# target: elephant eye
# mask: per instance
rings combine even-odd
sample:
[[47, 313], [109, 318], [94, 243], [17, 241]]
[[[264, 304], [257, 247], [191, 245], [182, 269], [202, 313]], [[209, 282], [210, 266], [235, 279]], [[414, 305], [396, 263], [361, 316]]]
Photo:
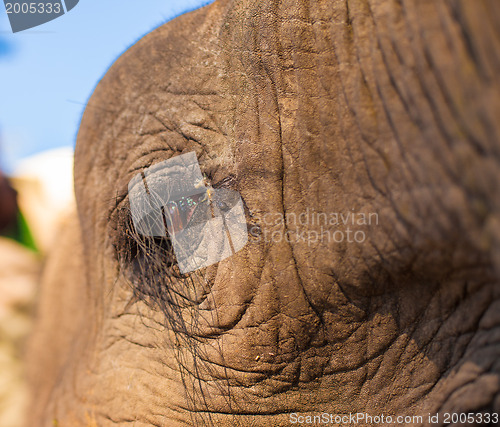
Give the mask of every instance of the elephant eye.
[[[245, 247], [248, 242], [247, 212], [245, 204], [239, 192], [233, 189], [236, 185], [234, 176], [230, 175], [213, 185], [208, 177], [203, 175], [195, 152], [193, 151], [154, 164], [135, 174], [128, 183], [127, 201], [128, 205], [122, 216], [123, 220], [121, 226], [117, 227], [117, 234], [123, 233], [116, 246], [119, 260], [124, 271], [128, 271], [136, 289], [148, 295], [152, 288], [156, 294], [167, 295], [174, 285], [171, 279], [193, 279], [190, 273], [204, 269], [234, 255]], [[183, 296], [186, 289], [180, 289], [174, 294]], [[182, 280], [176, 280], [175, 288], [181, 285]]]
[[[194, 195], [189, 195], [173, 199], [162, 205], [154, 204], [161, 207], [163, 223], [154, 225], [159, 225], [165, 233], [154, 235], [141, 233], [134, 222], [130, 204], [130, 193], [125, 194], [119, 204], [120, 208], [115, 207], [110, 216], [110, 233], [121, 275], [132, 288], [138, 299], [151, 302], [155, 306], [159, 306], [169, 318], [176, 318], [175, 310], [181, 307], [197, 305], [206, 294], [213, 272], [204, 270], [197, 274], [184, 273], [180, 268], [170, 233], [187, 233], [205, 223], [208, 216], [212, 218], [228, 214], [241, 204], [248, 217], [242, 219], [247, 222], [247, 229], [252, 231], [251, 236], [255, 237], [255, 229], [259, 227], [252, 221], [251, 214], [238, 193], [230, 189], [231, 179], [227, 179], [220, 183], [214, 184], [211, 189]], [[153, 201], [159, 201], [151, 191]]]
[[[137, 232], [132, 219], [128, 198], [125, 194], [120, 200], [120, 205], [111, 212], [109, 221], [111, 244], [120, 267], [120, 271], [139, 293], [149, 294], [153, 288], [153, 284], [159, 276], [178, 278], [182, 276], [177, 266], [177, 262], [171, 240], [168, 234], [161, 236], [146, 236]], [[192, 213], [179, 209], [179, 206], [174, 204], [165, 209], [170, 212], [170, 217], [177, 225], [177, 229], [181, 229]]]
[[179, 233], [190, 225], [190, 221], [196, 210], [206, 198], [206, 193], [183, 197], [177, 201], [168, 201], [165, 212], [165, 217], [167, 228], [175, 233]]

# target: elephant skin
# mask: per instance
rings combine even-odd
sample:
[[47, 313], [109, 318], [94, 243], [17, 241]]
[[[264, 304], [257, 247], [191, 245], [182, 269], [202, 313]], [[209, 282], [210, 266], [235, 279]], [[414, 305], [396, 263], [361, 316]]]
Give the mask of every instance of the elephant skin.
[[[422, 416], [398, 425], [430, 425], [429, 414], [438, 416], [436, 425], [445, 425], [445, 413], [494, 413], [500, 411], [500, 161], [500, 5], [497, 1], [371, 0], [286, 0], [280, 1], [222, 0], [180, 17], [150, 33], [120, 57], [103, 78], [88, 103], [79, 130], [75, 158], [76, 213], [47, 264], [30, 354], [32, 395], [29, 426], [184, 426], [278, 426], [299, 423], [299, 416], [356, 414]], [[132, 227], [127, 187], [135, 175], [160, 162], [194, 151], [210, 184], [239, 192], [244, 203], [250, 240], [242, 250], [219, 263], [184, 275], [179, 274], [167, 239], [139, 236]], [[347, 218], [373, 215], [371, 223], [352, 220], [322, 223], [314, 213]]]

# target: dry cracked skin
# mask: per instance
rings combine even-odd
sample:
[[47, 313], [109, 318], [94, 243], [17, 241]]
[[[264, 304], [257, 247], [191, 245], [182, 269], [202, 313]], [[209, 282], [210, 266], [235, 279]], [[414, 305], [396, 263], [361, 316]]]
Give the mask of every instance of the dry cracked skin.
[[[88, 103], [78, 135], [75, 164], [77, 210], [46, 267], [31, 351], [31, 388], [30, 426], [105, 426], [120, 425], [153, 426], [211, 425], [273, 426], [290, 425], [292, 415], [356, 413], [414, 415], [441, 414], [437, 425], [445, 425], [444, 413], [485, 414], [500, 411], [500, 261], [500, 79], [500, 5], [497, 1], [295, 0], [272, 1], [222, 0], [171, 21], [145, 37], [118, 59], [99, 84]], [[244, 249], [219, 263], [188, 274], [179, 274], [168, 237], [146, 238], [133, 229], [127, 187], [132, 177], [153, 165], [193, 150], [208, 181], [239, 192], [245, 205], [245, 220], [254, 231]], [[373, 224], [290, 220], [306, 212], [377, 215]], [[311, 237], [348, 232], [361, 241]], [[426, 416], [415, 425], [430, 423]]]

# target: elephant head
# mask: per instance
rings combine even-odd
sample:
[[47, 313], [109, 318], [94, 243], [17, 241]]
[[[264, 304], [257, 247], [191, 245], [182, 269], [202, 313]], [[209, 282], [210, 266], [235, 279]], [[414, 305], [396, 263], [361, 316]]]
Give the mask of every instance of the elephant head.
[[[438, 414], [438, 424], [446, 424], [445, 413], [494, 415], [500, 408], [500, 301], [499, 297], [500, 233], [500, 79], [500, 7], [493, 1], [373, 0], [285, 0], [281, 1], [219, 0], [208, 6], [180, 17], [147, 35], [115, 62], [90, 98], [79, 129], [75, 161], [75, 185], [78, 213], [66, 227], [46, 267], [35, 334], [31, 344], [33, 399], [31, 425], [196, 425], [284, 425], [308, 421], [305, 417], [362, 414], [395, 417], [385, 424], [429, 424], [428, 414]], [[219, 261], [188, 272], [181, 272], [170, 235], [140, 233], [132, 218], [130, 183], [161, 163], [194, 152], [207, 194], [227, 189], [241, 198], [242, 221], [249, 233], [244, 247]], [[158, 179], [147, 191], [150, 197], [170, 184]], [[179, 224], [186, 225], [195, 214], [190, 210]]]

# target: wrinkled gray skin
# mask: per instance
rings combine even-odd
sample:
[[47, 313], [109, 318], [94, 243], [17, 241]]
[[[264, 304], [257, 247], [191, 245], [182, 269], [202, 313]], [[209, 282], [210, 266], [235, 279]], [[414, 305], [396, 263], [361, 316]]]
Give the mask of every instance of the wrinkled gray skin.
[[[38, 324], [31, 346], [32, 404], [30, 426], [186, 425], [249, 426], [289, 425], [290, 413], [315, 414], [322, 412], [419, 415], [427, 413], [500, 411], [500, 261], [500, 3], [496, 1], [290, 0], [276, 1], [222, 0], [163, 25], [128, 50], [105, 75], [88, 103], [78, 135], [75, 170], [78, 217], [66, 228], [47, 266], [40, 299]], [[163, 241], [152, 242], [143, 253], [134, 248], [126, 186], [133, 176], [148, 166], [194, 150], [212, 184], [223, 180], [246, 201], [248, 222], [264, 232], [320, 232], [318, 224], [271, 224], [265, 214], [355, 212], [378, 213], [378, 224], [349, 226], [367, 233], [362, 243], [290, 239], [291, 243], [252, 236], [246, 247], [231, 258], [185, 276], [175, 277], [175, 267], [161, 261]], [[347, 225], [326, 225], [327, 231], [346, 230]]]

